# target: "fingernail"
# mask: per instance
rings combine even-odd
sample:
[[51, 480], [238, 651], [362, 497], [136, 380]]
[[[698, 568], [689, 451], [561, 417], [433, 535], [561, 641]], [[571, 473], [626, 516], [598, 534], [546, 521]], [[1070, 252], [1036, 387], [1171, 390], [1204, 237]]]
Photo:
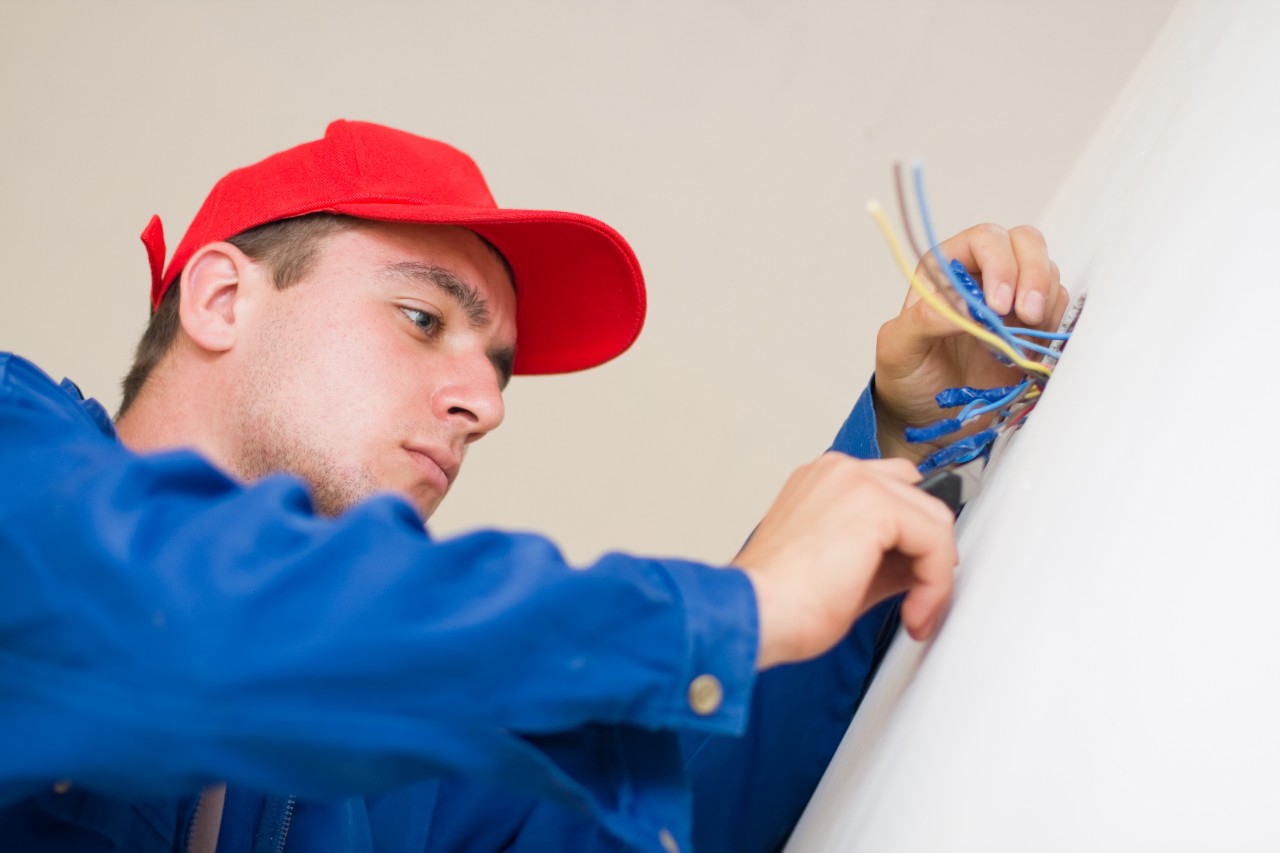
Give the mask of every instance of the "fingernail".
[[995, 288], [992, 307], [1001, 315], [1007, 314], [1012, 309], [1013, 289], [1009, 283], [1000, 282]]
[[1043, 319], [1044, 307], [1044, 296], [1038, 292], [1033, 291], [1026, 294], [1023, 300], [1021, 312], [1022, 317], [1028, 322], [1033, 323], [1038, 323]]

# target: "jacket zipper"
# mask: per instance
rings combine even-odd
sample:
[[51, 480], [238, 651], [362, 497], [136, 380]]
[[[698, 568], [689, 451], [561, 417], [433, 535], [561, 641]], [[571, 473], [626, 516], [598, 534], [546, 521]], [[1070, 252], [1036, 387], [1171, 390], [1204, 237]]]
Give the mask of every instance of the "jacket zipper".
[[286, 841], [296, 803], [296, 797], [290, 794], [285, 803], [280, 832], [277, 842], [275, 853], [284, 853]]
[[[226, 789], [224, 784], [216, 784], [204, 787], [198, 796], [185, 835], [185, 843], [182, 849], [189, 853], [215, 853], [226, 803]], [[195, 846], [198, 840], [201, 844], [198, 852]]]
[[203, 789], [197, 798], [196, 804], [186, 830], [183, 848], [187, 853], [192, 853], [192, 846], [194, 834], [197, 824], [205, 799], [205, 793]]

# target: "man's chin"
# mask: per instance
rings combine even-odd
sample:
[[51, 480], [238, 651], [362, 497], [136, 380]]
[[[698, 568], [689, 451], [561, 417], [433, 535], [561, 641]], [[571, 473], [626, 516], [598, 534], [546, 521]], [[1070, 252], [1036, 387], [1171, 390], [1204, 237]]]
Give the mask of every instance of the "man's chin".
[[433, 491], [430, 497], [423, 498], [421, 495], [417, 497], [409, 496], [409, 500], [415, 507], [424, 521], [428, 520], [432, 516], [444, 499], [445, 494], [437, 494]]
[[331, 517], [340, 515], [363, 501], [380, 494], [392, 494], [408, 502], [424, 521], [434, 513], [444, 498], [451, 484], [445, 484], [444, 494], [436, 484], [417, 482], [406, 487], [402, 482], [395, 485], [374, 483], [369, 477], [352, 477], [340, 479], [307, 478], [315, 511], [319, 514]]
[[445, 495], [440, 493], [438, 489], [426, 484], [417, 484], [409, 489], [389, 487], [374, 493], [393, 494], [409, 503], [415, 510], [424, 522], [432, 516], [444, 499]]

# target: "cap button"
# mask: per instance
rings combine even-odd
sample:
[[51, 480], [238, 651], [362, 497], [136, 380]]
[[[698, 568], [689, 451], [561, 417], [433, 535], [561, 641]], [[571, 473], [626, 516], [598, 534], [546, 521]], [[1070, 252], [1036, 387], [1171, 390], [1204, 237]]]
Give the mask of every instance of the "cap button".
[[53, 792], [60, 795], [68, 792], [71, 787], [71, 781], [67, 779], [63, 779], [56, 782], [52, 787]]
[[715, 713], [720, 707], [723, 700], [723, 687], [719, 679], [709, 674], [702, 674], [693, 679], [688, 690], [688, 697], [689, 703], [694, 712], [700, 715], [705, 716]]

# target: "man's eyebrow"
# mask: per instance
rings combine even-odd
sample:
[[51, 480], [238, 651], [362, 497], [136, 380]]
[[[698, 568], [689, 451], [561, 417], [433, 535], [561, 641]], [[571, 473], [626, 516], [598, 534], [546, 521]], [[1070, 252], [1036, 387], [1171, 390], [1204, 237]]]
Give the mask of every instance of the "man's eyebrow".
[[[486, 326], [490, 322], [489, 304], [475, 288], [446, 269], [438, 266], [411, 261], [404, 261], [387, 266], [382, 271], [384, 275], [408, 279], [419, 283], [437, 287], [457, 301], [472, 326], [478, 328]], [[502, 348], [488, 354], [497, 374], [500, 388], [505, 389], [513, 373], [515, 354], [514, 348]]]
[[459, 278], [447, 269], [434, 265], [411, 261], [405, 261], [392, 264], [383, 269], [384, 274], [407, 279], [436, 287], [444, 291], [455, 300], [467, 316], [468, 320], [473, 327], [483, 327], [489, 323], [490, 317], [488, 302], [471, 284]]

